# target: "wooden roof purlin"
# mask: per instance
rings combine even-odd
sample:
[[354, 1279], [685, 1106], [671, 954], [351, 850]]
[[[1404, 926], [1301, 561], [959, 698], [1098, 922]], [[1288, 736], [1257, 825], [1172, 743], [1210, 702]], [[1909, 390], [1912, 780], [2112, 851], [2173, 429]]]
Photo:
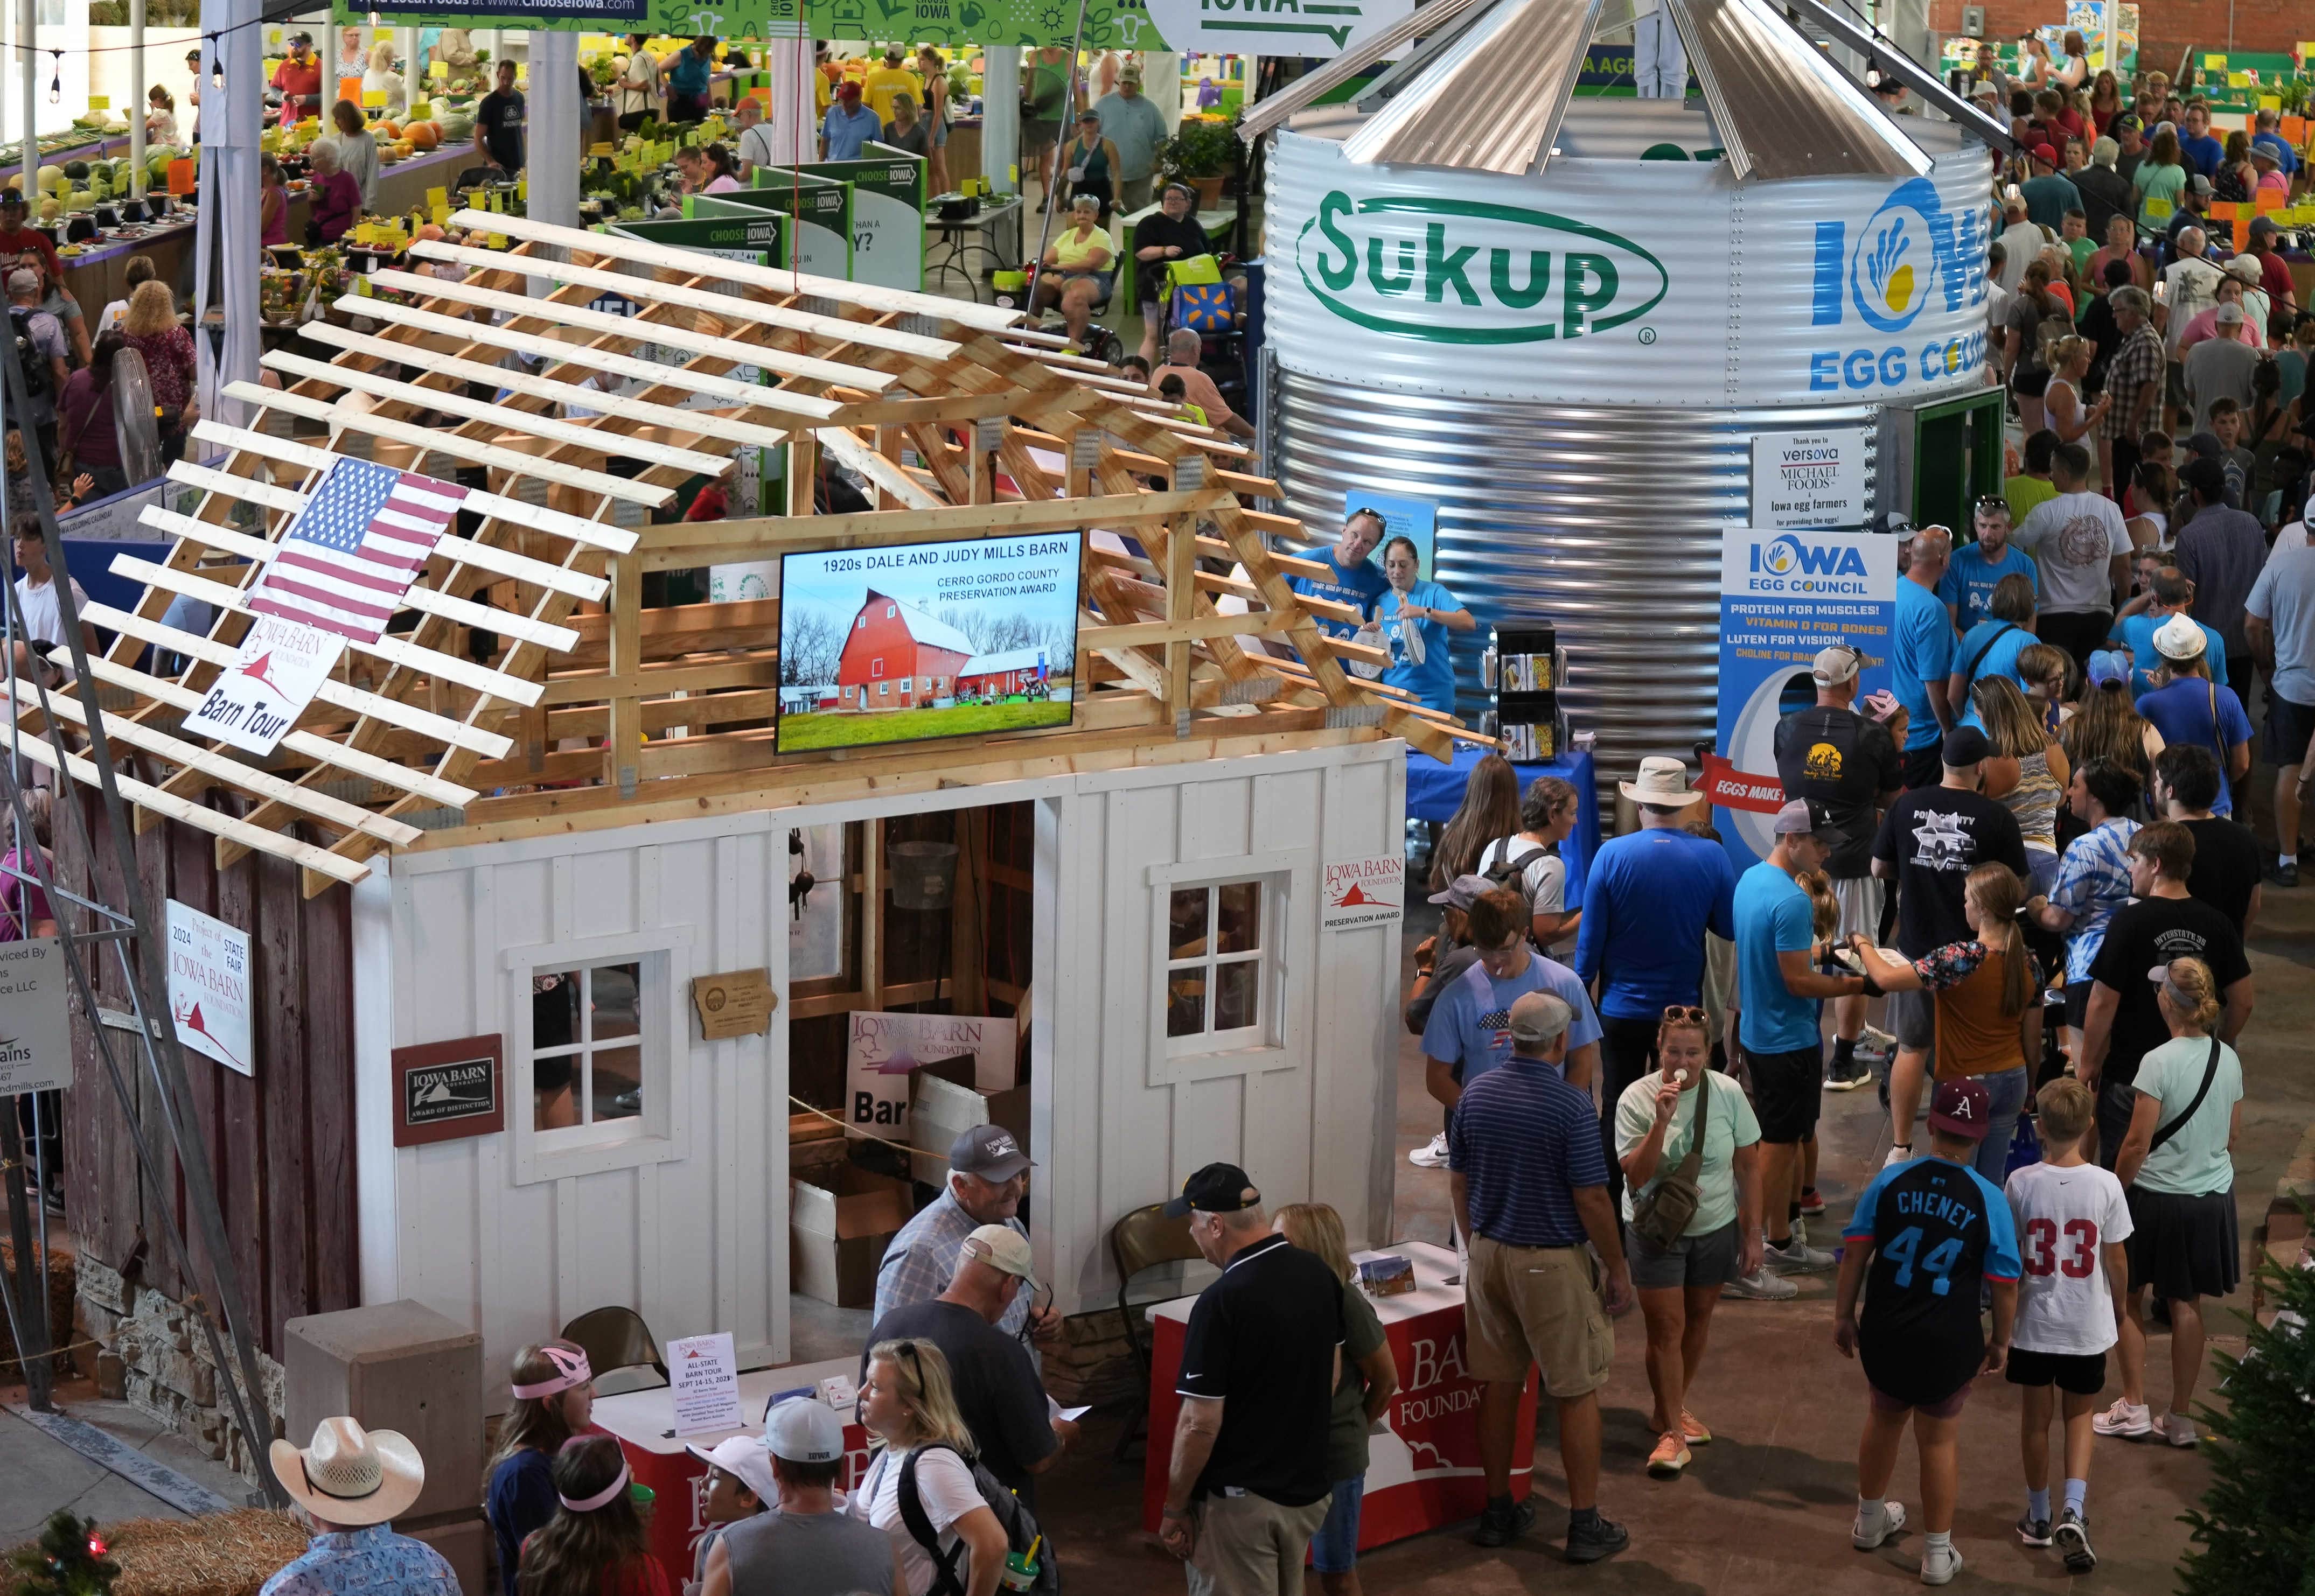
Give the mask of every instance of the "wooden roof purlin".
[[[116, 557], [115, 569], [148, 585], [134, 612], [91, 607], [119, 639], [95, 669], [141, 825], [165, 815], [214, 832], [220, 864], [260, 850], [299, 863], [308, 893], [361, 877], [378, 851], [620, 825], [840, 797], [1398, 736], [1440, 758], [1476, 733], [1345, 666], [1382, 664], [1381, 651], [1328, 637], [1319, 625], [1350, 612], [1293, 592], [1289, 579], [1329, 568], [1270, 548], [1271, 540], [1321, 542], [1293, 521], [1247, 508], [1277, 488], [1243, 471], [1247, 451], [1071, 357], [1006, 310], [750, 265], [516, 217], [461, 212], [459, 224], [510, 237], [505, 253], [422, 242], [413, 253], [466, 269], [462, 280], [382, 272], [376, 282], [410, 297], [342, 300], [372, 331], [314, 324], [330, 361], [274, 351], [262, 363], [284, 386], [234, 385], [226, 394], [259, 412], [246, 428], [201, 421], [194, 436], [224, 456], [171, 474], [200, 497], [189, 514], [148, 509], [144, 519], [174, 539], [165, 563]], [[644, 609], [640, 592], [648, 572], [775, 560], [785, 551], [1086, 530], [1073, 720], [1066, 729], [775, 757], [778, 599]], [[354, 455], [443, 478], [479, 466], [489, 490], [466, 501], [482, 525], [443, 542], [406, 601], [416, 626], [351, 647], [296, 728], [263, 762], [181, 730], [250, 624], [245, 594], [333, 455]], [[789, 448], [790, 515], [651, 524], [687, 480], [723, 474], [740, 449]], [[814, 515], [811, 490], [822, 451], [865, 483], [875, 507], [859, 514]], [[206, 636], [176, 631], [162, 617], [181, 594], [218, 607]], [[167, 679], [137, 668], [147, 643], [189, 661]], [[639, 307], [630, 315], [594, 307], [614, 291]]]

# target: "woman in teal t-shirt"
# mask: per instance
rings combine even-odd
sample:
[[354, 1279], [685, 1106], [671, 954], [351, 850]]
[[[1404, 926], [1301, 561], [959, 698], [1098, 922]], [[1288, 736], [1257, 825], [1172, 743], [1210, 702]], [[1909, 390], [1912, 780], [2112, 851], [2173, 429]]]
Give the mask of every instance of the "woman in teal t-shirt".
[[1383, 564], [1388, 586], [1377, 601], [1376, 615], [1393, 663], [1384, 671], [1384, 683], [1411, 692], [1424, 706], [1451, 714], [1455, 708], [1455, 687], [1448, 636], [1449, 631], [1474, 632], [1477, 622], [1441, 584], [1419, 577], [1419, 554], [1412, 539], [1397, 536], [1385, 545]]

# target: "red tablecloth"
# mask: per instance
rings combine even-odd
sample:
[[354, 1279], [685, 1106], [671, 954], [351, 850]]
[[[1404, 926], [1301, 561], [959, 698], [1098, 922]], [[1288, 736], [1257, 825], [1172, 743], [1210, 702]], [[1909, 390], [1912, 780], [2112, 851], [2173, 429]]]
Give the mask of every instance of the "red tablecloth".
[[[1461, 1287], [1444, 1283], [1456, 1270], [1452, 1253], [1420, 1244], [1403, 1244], [1388, 1250], [1414, 1261], [1419, 1287], [1415, 1293], [1375, 1300], [1398, 1372], [1400, 1385], [1386, 1416], [1388, 1432], [1372, 1434], [1358, 1546], [1362, 1551], [1476, 1517], [1485, 1505], [1486, 1491], [1478, 1451], [1477, 1414], [1480, 1384], [1468, 1374]], [[1143, 1506], [1145, 1530], [1157, 1531], [1164, 1504], [1173, 1435], [1180, 1405], [1175, 1390], [1189, 1302], [1188, 1298], [1152, 1309], [1153, 1364]], [[1530, 1491], [1530, 1469], [1521, 1465], [1533, 1451], [1537, 1396], [1532, 1377], [1521, 1392], [1512, 1451], [1512, 1494], [1522, 1500]]]

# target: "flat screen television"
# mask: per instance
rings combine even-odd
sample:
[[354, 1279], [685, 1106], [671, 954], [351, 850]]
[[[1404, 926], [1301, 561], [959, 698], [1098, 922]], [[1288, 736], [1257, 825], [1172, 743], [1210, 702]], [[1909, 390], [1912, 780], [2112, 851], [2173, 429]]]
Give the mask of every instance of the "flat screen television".
[[798, 551], [781, 556], [780, 692], [775, 749], [783, 753], [1067, 726], [1071, 722], [1083, 532], [1072, 531], [847, 549]]

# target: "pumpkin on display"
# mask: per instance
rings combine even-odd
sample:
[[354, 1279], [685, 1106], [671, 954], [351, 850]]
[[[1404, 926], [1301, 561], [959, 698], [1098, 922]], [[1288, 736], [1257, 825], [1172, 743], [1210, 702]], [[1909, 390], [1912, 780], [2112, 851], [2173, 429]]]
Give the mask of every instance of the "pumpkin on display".
[[430, 121], [411, 123], [404, 131], [405, 138], [417, 150], [432, 151], [441, 143], [442, 132], [439, 125]]

